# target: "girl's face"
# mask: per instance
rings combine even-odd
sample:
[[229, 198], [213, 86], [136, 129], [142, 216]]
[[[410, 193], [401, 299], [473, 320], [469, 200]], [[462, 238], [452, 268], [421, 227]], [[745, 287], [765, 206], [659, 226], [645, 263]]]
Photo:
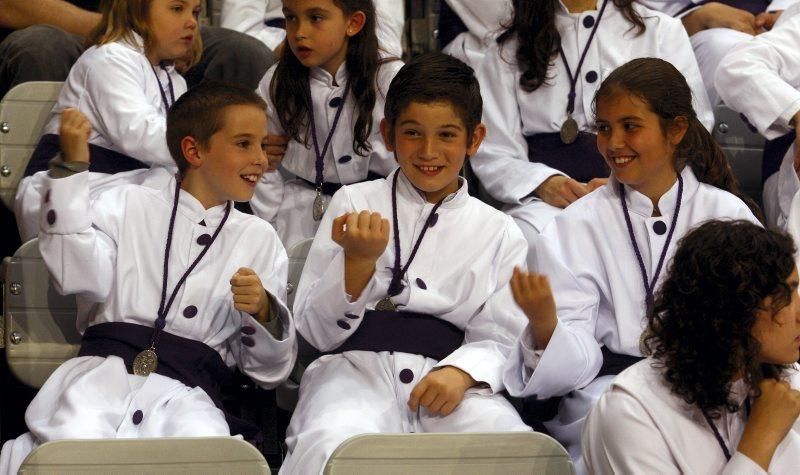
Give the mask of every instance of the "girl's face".
[[597, 147], [618, 180], [645, 195], [655, 202], [672, 186], [676, 179], [673, 157], [677, 146], [686, 132], [687, 124], [686, 119], [678, 118], [668, 130], [663, 130], [659, 118], [642, 99], [635, 95], [622, 91], [598, 99], [597, 106], [596, 128], [597, 134]]
[[785, 283], [791, 288], [791, 301], [775, 313], [771, 309], [772, 297], [767, 297], [762, 304], [762, 310], [757, 311], [756, 320], [751, 331], [752, 335], [759, 341], [761, 348], [760, 363], [775, 364], [790, 364], [796, 362], [800, 359], [800, 297], [798, 293], [798, 272], [796, 267]]
[[146, 55], [151, 63], [155, 65], [163, 61], [173, 61], [191, 56], [192, 48], [198, 34], [198, 19], [200, 12], [200, 0], [152, 0], [149, 12], [148, 24], [153, 40], [153, 45]]
[[286, 21], [287, 41], [292, 52], [304, 66], [309, 68], [320, 67], [335, 76], [336, 72], [346, 58], [348, 39], [360, 32], [364, 25], [366, 17], [360, 10], [348, 16], [333, 0], [283, 0], [283, 11]]

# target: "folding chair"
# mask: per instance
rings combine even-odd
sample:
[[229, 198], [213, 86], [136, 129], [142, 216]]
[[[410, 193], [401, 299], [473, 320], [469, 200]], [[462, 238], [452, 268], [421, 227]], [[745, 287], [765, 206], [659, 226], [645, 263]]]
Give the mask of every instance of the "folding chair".
[[714, 114], [717, 120], [711, 134], [719, 144], [725, 154], [742, 191], [760, 203], [761, 199], [762, 179], [762, 162], [765, 139], [759, 134], [755, 128], [744, 120], [741, 115], [723, 104], [715, 107]]

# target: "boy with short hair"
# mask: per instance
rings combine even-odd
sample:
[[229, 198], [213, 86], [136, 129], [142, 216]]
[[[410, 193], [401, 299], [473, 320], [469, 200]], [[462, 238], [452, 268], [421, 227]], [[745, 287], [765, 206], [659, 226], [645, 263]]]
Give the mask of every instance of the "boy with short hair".
[[264, 151], [267, 133], [266, 105], [253, 91], [229, 85], [200, 85], [179, 99], [170, 110], [167, 122], [167, 141], [181, 172], [165, 189], [157, 190], [128, 184], [108, 191], [91, 203], [88, 194], [88, 137], [92, 126], [78, 110], [65, 110], [60, 129], [63, 159], [52, 162], [47, 190], [43, 195], [39, 248], [55, 283], [63, 294], [77, 294], [79, 305], [78, 326], [84, 335], [79, 356], [64, 363], [49, 377], [25, 413], [30, 432], [5, 445], [0, 461], [0, 473], [15, 471], [29, 451], [41, 443], [55, 439], [219, 436], [234, 434], [254, 435], [242, 422], [223, 413], [218, 391], [235, 366], [261, 386], [270, 389], [286, 379], [294, 364], [296, 352], [295, 328], [285, 303], [288, 258], [276, 234], [268, 223], [233, 209], [232, 201], [248, 201], [267, 163]]
[[313, 243], [300, 282], [295, 306], [298, 330], [316, 349], [327, 353], [308, 366], [301, 383], [300, 398], [287, 433], [288, 454], [282, 473], [319, 473], [335, 448], [349, 437], [363, 433], [529, 431], [513, 407], [501, 396], [503, 362], [527, 322], [512, 298], [508, 285], [515, 266], [524, 267], [527, 243], [510, 217], [469, 196], [465, 180], [459, 174], [467, 158], [476, 152], [486, 132], [480, 121], [482, 106], [478, 83], [471, 69], [457, 59], [438, 53], [420, 56], [403, 67], [395, 77], [388, 92], [381, 129], [387, 148], [394, 152], [400, 167], [385, 179], [346, 186], [334, 195]]

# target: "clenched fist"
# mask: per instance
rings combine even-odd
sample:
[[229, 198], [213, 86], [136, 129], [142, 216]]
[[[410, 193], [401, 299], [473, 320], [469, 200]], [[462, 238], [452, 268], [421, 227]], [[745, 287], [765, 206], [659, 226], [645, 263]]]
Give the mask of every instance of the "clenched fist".
[[347, 258], [375, 262], [383, 253], [388, 243], [390, 226], [389, 221], [376, 212], [372, 213], [366, 210], [359, 213], [355, 212], [343, 215], [334, 219], [332, 229], [332, 240], [342, 247]]
[[557, 323], [556, 304], [547, 277], [539, 274], [522, 272], [519, 268], [515, 268], [510, 283], [511, 290], [515, 301], [524, 312], [529, 320], [533, 340], [537, 349], [542, 349], [547, 346]]
[[92, 129], [91, 124], [86, 116], [77, 109], [67, 108], [62, 113], [59, 133], [60, 139], [62, 157], [64, 162], [81, 162], [90, 163], [88, 142]]
[[230, 280], [231, 289], [235, 309], [253, 315], [259, 322], [264, 323], [268, 322], [269, 310], [269, 298], [257, 274], [252, 270], [248, 268], [239, 268]]
[[761, 466], [764, 470], [768, 470], [771, 459], [776, 449], [789, 432], [800, 415], [800, 392], [791, 388], [787, 382], [773, 379], [765, 379], [759, 385], [760, 395], [753, 404], [751, 413], [737, 450]]

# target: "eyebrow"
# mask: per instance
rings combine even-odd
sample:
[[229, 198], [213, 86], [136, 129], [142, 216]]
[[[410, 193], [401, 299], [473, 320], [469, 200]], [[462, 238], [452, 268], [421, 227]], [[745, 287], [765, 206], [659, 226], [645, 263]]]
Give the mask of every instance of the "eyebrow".
[[[329, 10], [322, 7], [313, 7], [304, 11], [303, 13], [308, 14], [309, 14], [329, 13]], [[290, 9], [288, 7], [284, 7], [283, 6], [282, 11], [285, 17], [286, 14], [293, 14], [294, 12]]]
[[[457, 124], [443, 124], [445, 125], [437, 126], [437, 128], [453, 128], [458, 130], [462, 130], [464, 128], [463, 127]], [[405, 125], [423, 125], [418, 122], [412, 119], [407, 119], [403, 121], [398, 124], [402, 126]]]

